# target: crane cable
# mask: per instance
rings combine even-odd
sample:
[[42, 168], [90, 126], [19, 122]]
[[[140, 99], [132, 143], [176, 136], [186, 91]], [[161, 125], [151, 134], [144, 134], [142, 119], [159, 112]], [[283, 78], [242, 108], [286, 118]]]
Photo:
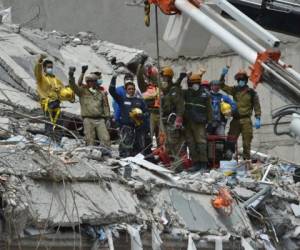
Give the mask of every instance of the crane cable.
[[159, 116], [160, 126], [160, 130], [164, 135], [165, 131], [162, 119], [162, 101], [161, 86], [161, 82], [160, 75], [161, 71], [160, 62], [160, 57], [159, 40], [159, 28], [158, 23], [159, 25], [158, 18], [158, 8], [156, 4], [155, 7], [155, 14], [156, 32], [156, 51], [157, 61], [158, 75], [157, 82], [158, 80], [159, 94], [159, 98], [160, 102], [159, 109]]

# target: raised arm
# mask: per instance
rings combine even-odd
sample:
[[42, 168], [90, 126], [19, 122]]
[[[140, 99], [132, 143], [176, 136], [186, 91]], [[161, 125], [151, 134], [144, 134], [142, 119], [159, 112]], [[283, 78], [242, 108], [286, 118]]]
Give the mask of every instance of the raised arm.
[[79, 87], [77, 84], [76, 86], [74, 74], [76, 69], [75, 67], [70, 67], [69, 70], [69, 85], [73, 91], [74, 91], [76, 95], [81, 96], [82, 92], [82, 87]]
[[109, 88], [109, 92], [113, 98], [118, 104], [122, 103], [122, 98], [117, 94], [116, 87], [116, 82], [117, 76], [118, 75], [114, 74], [111, 80]]
[[88, 69], [88, 65], [84, 65], [83, 64], [82, 69], [80, 76], [78, 80], [78, 86], [82, 86], [83, 85], [83, 81], [84, 77], [85, 74]]
[[144, 77], [143, 66], [141, 63], [138, 67], [137, 72], [137, 81], [139, 89], [143, 94], [147, 89], [147, 84]]
[[38, 84], [42, 81], [43, 75], [43, 61], [47, 56], [45, 54], [41, 54], [35, 66], [34, 70], [34, 74]]

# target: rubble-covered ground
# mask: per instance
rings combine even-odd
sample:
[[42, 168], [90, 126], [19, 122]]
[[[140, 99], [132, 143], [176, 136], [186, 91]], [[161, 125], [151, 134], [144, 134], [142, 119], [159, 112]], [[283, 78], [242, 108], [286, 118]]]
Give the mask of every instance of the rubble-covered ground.
[[[138, 59], [144, 52], [99, 40], [91, 33], [81, 32], [73, 36], [55, 31], [45, 32], [40, 30], [20, 29], [15, 25], [0, 25], [0, 32], [0, 186], [0, 249], [188, 249], [300, 249], [300, 217], [299, 196], [300, 192], [299, 173], [299, 166], [253, 151], [254, 164], [242, 162], [229, 173], [222, 168], [203, 173], [188, 174], [184, 172], [176, 174], [167, 169], [144, 160], [142, 156], [124, 159], [117, 159], [117, 144], [110, 150], [101, 146], [85, 147], [79, 128], [74, 128], [74, 119], [79, 120], [79, 104], [63, 103], [64, 119], [69, 126], [60, 146], [56, 144], [43, 134], [44, 120], [36, 100], [35, 83], [32, 69], [39, 53], [47, 53], [55, 62], [57, 75], [67, 84], [66, 72], [69, 66], [78, 66], [77, 75], [82, 64], [89, 64], [91, 71], [101, 70], [107, 87], [113, 69], [121, 73], [126, 71], [125, 66]], [[214, 209], [212, 202], [220, 188], [226, 186], [231, 190], [232, 204], [225, 209]], [[112, 65], [111, 60], [115, 57], [117, 62]]]

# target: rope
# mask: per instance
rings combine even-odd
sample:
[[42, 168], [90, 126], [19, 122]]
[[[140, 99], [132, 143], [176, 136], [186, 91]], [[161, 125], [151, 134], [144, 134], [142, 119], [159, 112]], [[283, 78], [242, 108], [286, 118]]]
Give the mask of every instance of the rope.
[[156, 4], [155, 6], [155, 13], [156, 31], [156, 47], [157, 61], [158, 75], [158, 79], [159, 95], [160, 105], [159, 110], [160, 126], [160, 130], [163, 132], [165, 132], [165, 130], [162, 119], [162, 102], [161, 87], [161, 83], [160, 74], [161, 70], [160, 63], [160, 55], [159, 42], [159, 38], [158, 15], [158, 8]]

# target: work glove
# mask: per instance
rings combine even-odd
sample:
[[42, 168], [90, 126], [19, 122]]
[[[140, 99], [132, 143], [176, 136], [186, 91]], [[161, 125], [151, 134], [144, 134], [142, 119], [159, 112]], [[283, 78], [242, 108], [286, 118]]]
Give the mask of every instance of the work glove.
[[175, 128], [177, 129], [181, 129], [183, 126], [183, 121], [182, 117], [178, 116], [176, 116], [175, 124]]
[[111, 64], [114, 65], [118, 64], [117, 63], [117, 58], [115, 57], [114, 56], [111, 60]]
[[222, 70], [221, 76], [225, 77], [228, 73], [229, 69], [230, 68], [226, 66], [226, 68], [225, 66]]
[[39, 61], [40, 63], [44, 61], [43, 60], [47, 58], [47, 54], [40, 54]]
[[70, 77], [74, 77], [74, 74], [76, 70], [76, 67], [72, 66], [70, 67], [69, 68], [69, 74], [68, 72], [69, 76]]
[[181, 72], [179, 76], [180, 79], [185, 79], [183, 78], [187, 77], [187, 73], [185, 72]]
[[82, 74], [85, 74], [88, 69], [88, 65], [83, 65], [81, 69], [82, 69]]
[[261, 127], [261, 122], [260, 117], [256, 117], [255, 124], [255, 128], [258, 129]]

